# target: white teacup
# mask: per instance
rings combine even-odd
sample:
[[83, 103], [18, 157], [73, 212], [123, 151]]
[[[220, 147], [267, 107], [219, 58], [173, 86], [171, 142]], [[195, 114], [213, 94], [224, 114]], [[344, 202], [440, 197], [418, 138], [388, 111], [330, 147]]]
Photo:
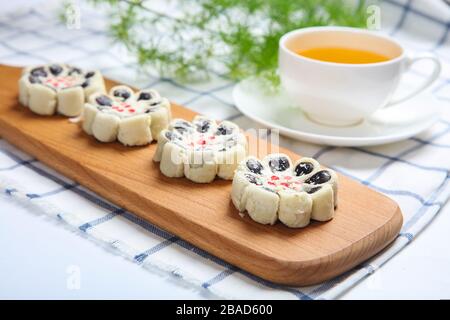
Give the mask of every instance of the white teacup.
[[[313, 120], [326, 125], [343, 126], [355, 124], [368, 117], [380, 108], [388, 107], [411, 98], [429, 86], [439, 75], [441, 67], [439, 60], [433, 55], [428, 53], [413, 57], [409, 57], [399, 43], [391, 38], [367, 30], [343, 27], [311, 27], [292, 31], [284, 35], [279, 41], [279, 68], [282, 84], [295, 105], [297, 105]], [[384, 62], [361, 64], [354, 64], [326, 62], [301, 56], [297, 52], [313, 48], [336, 47], [364, 50], [380, 54], [390, 59]], [[415, 62], [424, 59], [428, 59], [435, 63], [433, 70], [427, 79], [416, 89], [402, 98], [393, 101], [392, 96], [398, 86], [402, 74]]]

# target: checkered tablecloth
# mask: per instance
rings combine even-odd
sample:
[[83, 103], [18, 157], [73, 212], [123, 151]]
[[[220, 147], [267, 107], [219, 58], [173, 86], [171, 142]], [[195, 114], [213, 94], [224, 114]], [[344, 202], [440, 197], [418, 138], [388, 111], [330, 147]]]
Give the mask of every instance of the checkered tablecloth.
[[[415, 237], [435, 216], [446, 202], [450, 194], [449, 178], [450, 162], [450, 108], [443, 108], [441, 121], [425, 133], [398, 143], [370, 148], [347, 148], [325, 147], [282, 138], [281, 145], [306, 156], [312, 156], [336, 170], [392, 198], [400, 204], [404, 215], [404, 224], [400, 234], [392, 245], [377, 256], [343, 275], [316, 286], [296, 288], [279, 286], [256, 277], [221, 260], [120, 208], [54, 171], [0, 139], [0, 193], [8, 199], [29, 206], [30, 210], [42, 212], [65, 222], [76, 231], [84, 233], [133, 262], [150, 269], [159, 268], [178, 276], [180, 281], [209, 290], [219, 297], [234, 298], [276, 299], [280, 298], [317, 299], [334, 298], [374, 272], [403, 248], [414, 241]], [[111, 43], [107, 35], [107, 22], [104, 12], [90, 8], [82, 3], [81, 30], [69, 30], [58, 20], [55, 2], [0, 14], [0, 63], [15, 65], [30, 65], [55, 61], [61, 61], [87, 68], [98, 68], [108, 77], [139, 87], [153, 87], [169, 98], [198, 112], [220, 119], [231, 119], [244, 128], [258, 127], [234, 107], [231, 92], [234, 83], [218, 74], [206, 83], [187, 84], [141, 72], [132, 57], [118, 44]], [[387, 0], [382, 3], [382, 31], [398, 39], [411, 51], [432, 51], [439, 56], [443, 64], [443, 74], [430, 90], [441, 101], [450, 102], [450, 7], [440, 0]], [[418, 65], [406, 76], [405, 81], [413, 85], [422, 80], [428, 71], [427, 65]]]

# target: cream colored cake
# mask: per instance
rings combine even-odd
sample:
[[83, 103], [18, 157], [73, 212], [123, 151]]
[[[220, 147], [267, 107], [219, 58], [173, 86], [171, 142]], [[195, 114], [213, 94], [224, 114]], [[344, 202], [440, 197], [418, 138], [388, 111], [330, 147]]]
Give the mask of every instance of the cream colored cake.
[[95, 93], [89, 97], [89, 102], [85, 104], [82, 120], [82, 127], [85, 132], [93, 136], [98, 140], [102, 142], [111, 142], [117, 140], [127, 146], [138, 146], [147, 144], [158, 139], [160, 133], [163, 129], [167, 128], [171, 118], [171, 111], [170, 102], [165, 98], [161, 97], [157, 91], [150, 89], [143, 90], [135, 92], [130, 88], [123, 85], [112, 87], [108, 95], [103, 93]]
[[288, 227], [297, 228], [303, 227], [309, 224], [311, 219], [321, 221], [326, 221], [333, 218], [337, 201], [338, 179], [336, 174], [333, 170], [321, 168], [319, 163], [311, 158], [301, 158], [294, 163], [286, 154], [270, 154], [261, 161], [254, 157], [248, 157], [240, 163], [233, 179], [231, 198], [234, 205], [241, 212], [247, 212], [254, 221], [263, 224], [274, 224], [278, 219]]
[[228, 121], [217, 123], [215, 121], [204, 116], [196, 116], [191, 123], [182, 119], [176, 119], [172, 121], [168, 129], [161, 132], [158, 141], [158, 148], [154, 156], [154, 161], [160, 162], [160, 169], [163, 174], [169, 177], [185, 177], [197, 183], [208, 183], [213, 181], [216, 176], [229, 180], [233, 179], [234, 173], [239, 162], [246, 157], [247, 149], [247, 143], [244, 135], [236, 124]]
[[72, 117], [80, 115], [83, 109], [84, 104], [92, 93], [97, 92], [105, 93], [105, 87], [103, 77], [99, 71], [84, 71], [78, 68], [62, 64], [51, 64], [25, 68], [19, 81], [19, 100], [22, 105], [29, 107], [30, 110], [37, 114], [44, 115], [53, 115], [57, 113], [65, 116]]

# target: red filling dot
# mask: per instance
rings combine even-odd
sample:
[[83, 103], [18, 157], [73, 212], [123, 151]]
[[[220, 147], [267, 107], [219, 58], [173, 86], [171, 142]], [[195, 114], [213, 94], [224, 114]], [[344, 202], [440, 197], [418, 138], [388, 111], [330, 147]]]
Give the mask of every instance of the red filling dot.
[[272, 177], [271, 175], [271, 180], [279, 180], [279, 177], [274, 175]]
[[274, 185], [275, 187], [275, 183], [271, 181], [266, 182], [270, 185]]
[[197, 143], [200, 145], [205, 145], [206, 144], [206, 140], [199, 140]]
[[285, 180], [289, 180], [293, 178], [290, 176], [285, 176], [284, 178]]
[[285, 183], [280, 183], [280, 185], [287, 187], [289, 187], [289, 184]]
[[135, 112], [135, 109], [129, 109], [128, 111], [131, 113]]

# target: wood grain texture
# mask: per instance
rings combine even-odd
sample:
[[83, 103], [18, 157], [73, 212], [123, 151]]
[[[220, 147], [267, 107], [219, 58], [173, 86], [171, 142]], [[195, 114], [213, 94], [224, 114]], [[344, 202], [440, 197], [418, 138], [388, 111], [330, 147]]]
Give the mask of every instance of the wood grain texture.
[[[78, 126], [59, 116], [45, 117], [34, 115], [26, 108], [19, 105], [17, 83], [21, 69], [0, 65], [0, 136], [54, 169], [120, 206], [224, 260], [260, 277], [280, 284], [297, 285], [308, 285], [318, 283], [343, 273], [377, 253], [391, 242], [398, 233], [402, 224], [402, 216], [398, 205], [390, 199], [340, 174], [339, 205], [334, 219], [326, 223], [313, 223], [304, 229], [290, 229], [279, 223], [274, 226], [263, 226], [246, 217], [241, 219], [230, 200], [231, 181], [216, 180], [213, 184], [196, 184], [184, 178], [167, 178], [160, 173], [158, 165], [151, 160], [157, 144], [144, 147], [128, 148], [118, 143], [101, 144], [80, 130]], [[195, 113], [173, 103], [173, 116], [191, 120]], [[295, 158], [299, 156], [287, 150], [280, 150]], [[108, 81], [108, 86], [114, 85], [113, 81]]]

